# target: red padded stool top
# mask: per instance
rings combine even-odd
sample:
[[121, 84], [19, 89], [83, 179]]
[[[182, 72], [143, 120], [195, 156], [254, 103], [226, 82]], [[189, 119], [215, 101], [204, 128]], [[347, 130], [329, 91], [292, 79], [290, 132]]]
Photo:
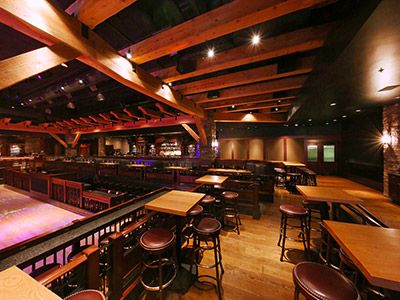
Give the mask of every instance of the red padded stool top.
[[293, 270], [293, 280], [304, 293], [312, 296], [316, 299], [326, 300], [324, 299], [347, 300], [357, 300], [361, 299], [357, 290], [352, 282], [340, 273], [324, 265], [311, 262], [301, 262], [296, 265]]
[[196, 216], [201, 214], [203, 211], [203, 207], [201, 205], [197, 205], [187, 214], [191, 216]]
[[203, 218], [198, 224], [193, 227], [195, 231], [199, 234], [204, 235], [208, 235], [219, 234], [220, 231], [222, 227], [221, 223], [217, 220], [212, 218]]
[[307, 211], [303, 208], [299, 206], [284, 204], [286, 205], [281, 205], [279, 209], [282, 214], [287, 214], [285, 215], [293, 217], [300, 216], [298, 217], [302, 216], [307, 215]]
[[209, 196], [211, 195], [206, 195], [201, 201], [200, 203], [203, 204], [207, 205], [215, 202], [215, 197]]
[[229, 200], [235, 199], [235, 198], [239, 197], [239, 194], [235, 192], [229, 191], [224, 191], [221, 195], [225, 198]]
[[165, 249], [169, 247], [174, 241], [174, 234], [169, 230], [161, 228], [155, 228], [149, 230], [142, 235], [140, 239], [140, 246], [146, 250], [153, 251], [157, 251]]
[[105, 300], [105, 298], [103, 295], [103, 294], [96, 290], [86, 290], [79, 292], [68, 297], [63, 300]]

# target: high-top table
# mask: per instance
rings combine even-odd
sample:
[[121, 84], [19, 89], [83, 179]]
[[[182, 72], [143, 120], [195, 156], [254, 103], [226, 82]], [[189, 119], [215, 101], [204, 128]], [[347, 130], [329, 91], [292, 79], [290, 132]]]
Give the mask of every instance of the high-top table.
[[[180, 182], [180, 171], [186, 171], [190, 169], [188, 167], [174, 166], [167, 166], [169, 167], [164, 167], [164, 169], [171, 170], [172, 170], [173, 174], [173, 181], [177, 183], [178, 185]], [[175, 173], [176, 175], [176, 181], [175, 178]]]
[[194, 181], [197, 183], [198, 183], [210, 185], [220, 185], [224, 182], [230, 177], [226, 176], [222, 176], [210, 175], [206, 175], [204, 176], [199, 178]]
[[181, 241], [182, 225], [183, 219], [187, 216], [189, 211], [201, 201], [205, 194], [192, 192], [182, 191], [173, 190], [149, 202], [144, 206], [146, 209], [170, 214], [176, 216], [176, 244], [177, 254], [179, 265], [181, 261]]
[[310, 186], [296, 185], [296, 189], [309, 201], [326, 202], [332, 203], [332, 219], [335, 219], [336, 214], [335, 213], [334, 204], [341, 204], [339, 203], [348, 204], [361, 204], [365, 202], [363, 200], [348, 193], [340, 189], [336, 188], [328, 187]]
[[59, 296], [55, 294], [37, 281], [21, 270], [18, 267], [14, 266], [0, 272], [0, 299], [9, 300], [28, 300], [62, 300]]
[[216, 172], [230, 174], [235, 174], [250, 175], [252, 171], [240, 169], [234, 169], [216, 168], [211, 168], [206, 171], [211, 172], [215, 174]]
[[325, 228], [345, 252], [351, 259], [357, 267], [372, 285], [396, 291], [400, 291], [400, 253], [398, 250], [400, 243], [400, 229], [375, 227], [371, 226], [330, 221], [324, 221]]
[[126, 167], [131, 168], [139, 168], [141, 173], [141, 180], [146, 180], [146, 172], [148, 165], [140, 164], [129, 164], [127, 165], [126, 166]]

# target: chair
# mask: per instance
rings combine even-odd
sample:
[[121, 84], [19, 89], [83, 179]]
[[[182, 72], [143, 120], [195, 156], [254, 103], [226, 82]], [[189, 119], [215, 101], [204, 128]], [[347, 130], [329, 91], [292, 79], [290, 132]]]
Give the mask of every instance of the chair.
[[298, 300], [300, 292], [306, 299], [313, 300], [325, 300], [329, 299], [342, 300], [361, 300], [360, 295], [352, 282], [340, 273], [326, 266], [311, 262], [300, 262], [293, 268], [293, 280], [295, 287], [294, 299]]

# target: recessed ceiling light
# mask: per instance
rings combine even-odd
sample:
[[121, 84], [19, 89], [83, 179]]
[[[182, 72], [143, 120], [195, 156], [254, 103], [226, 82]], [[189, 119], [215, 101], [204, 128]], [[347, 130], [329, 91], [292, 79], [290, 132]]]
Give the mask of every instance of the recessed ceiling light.
[[335, 102], [333, 102], [329, 105], [332, 106], [336, 106], [338, 104]]
[[255, 45], [259, 43], [260, 41], [260, 36], [258, 34], [254, 34], [256, 35], [253, 35], [252, 40], [252, 44]]
[[231, 108], [235, 108], [235, 105], [232, 105]]
[[348, 115], [343, 115], [342, 118], [346, 118], [347, 116]]
[[329, 125], [329, 122], [326, 122], [326, 125]]
[[132, 55], [130, 50], [129, 48], [126, 54], [126, 58], [130, 60], [131, 58], [132, 60]]
[[10, 107], [13, 109], [16, 107], [12, 106]]
[[357, 114], [358, 113], [361, 112], [361, 109], [356, 109]]
[[293, 125], [297, 127], [299, 125], [297, 123]]
[[30, 102], [32, 102], [32, 99], [27, 100]]
[[170, 83], [169, 81], [168, 86], [172, 87], [173, 83], [171, 81]]
[[307, 120], [310, 122], [313, 120], [311, 118]]
[[211, 58], [215, 55], [213, 54], [215, 54], [213, 49], [209, 49], [207, 53], [208, 57]]
[[333, 119], [333, 122], [337, 122], [337, 119]]

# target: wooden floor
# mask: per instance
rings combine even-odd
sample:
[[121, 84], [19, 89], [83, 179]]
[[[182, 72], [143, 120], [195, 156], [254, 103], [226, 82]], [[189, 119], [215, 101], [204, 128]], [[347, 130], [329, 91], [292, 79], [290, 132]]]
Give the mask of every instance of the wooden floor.
[[[221, 238], [221, 244], [225, 273], [222, 280], [223, 284], [223, 298], [227, 300], [288, 299], [293, 299], [292, 269], [296, 263], [304, 260], [301, 243], [287, 242], [287, 246], [293, 248], [286, 252], [286, 261], [280, 262], [280, 249], [277, 244], [280, 220], [279, 205], [286, 203], [301, 205], [302, 196], [290, 194], [284, 189], [276, 189], [274, 203], [261, 203], [262, 214], [260, 220], [254, 220], [249, 216], [242, 216], [241, 234], [223, 231]], [[386, 198], [379, 192], [343, 178], [333, 177], [320, 177], [318, 179], [318, 186], [332, 186], [340, 188], [365, 200], [364, 206], [379, 219], [390, 227], [400, 228], [400, 207], [391, 203], [390, 199]], [[184, 296], [172, 293], [168, 295], [167, 299], [218, 299], [214, 290], [203, 291], [192, 286]], [[318, 238], [318, 232], [312, 232], [314, 244]], [[213, 273], [209, 270], [200, 269], [200, 274]], [[209, 255], [204, 259], [210, 259]]]
[[1, 195], [0, 200], [0, 250], [6, 247], [28, 239], [46, 232], [63, 226], [70, 223], [74, 220], [82, 218], [82, 216], [60, 208], [47, 203], [13, 191], [0, 186], [0, 191]]

